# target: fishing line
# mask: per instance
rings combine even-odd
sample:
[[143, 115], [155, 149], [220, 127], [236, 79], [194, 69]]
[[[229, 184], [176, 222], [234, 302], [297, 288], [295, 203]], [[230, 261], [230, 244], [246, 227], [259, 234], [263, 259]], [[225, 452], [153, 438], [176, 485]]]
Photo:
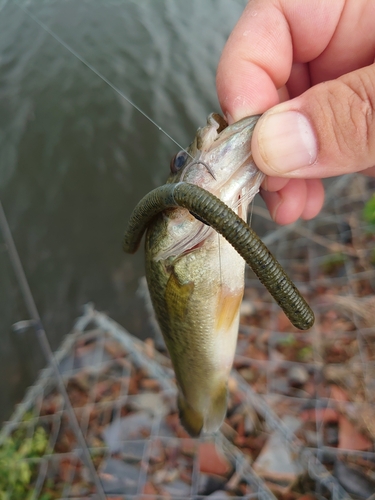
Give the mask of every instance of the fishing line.
[[53, 369], [60, 392], [63, 397], [65, 405], [69, 418], [71, 426], [83, 455], [83, 461], [88, 469], [99, 496], [101, 500], [107, 500], [100, 480], [97, 474], [89, 451], [84, 437], [69, 399], [67, 391], [57, 363], [52, 351], [29, 285], [7, 220], [2, 204], [0, 199], [0, 227], [6, 246], [9, 257], [15, 273], [18, 284], [25, 302], [26, 307], [31, 318], [31, 322], [42, 350], [47, 361]]
[[254, 197], [251, 202], [250, 209], [248, 225], [251, 227], [252, 225], [252, 220], [254, 205]]
[[125, 100], [157, 128], [161, 132], [183, 151], [189, 155], [194, 160], [191, 154], [186, 150], [149, 116], [117, 87], [110, 81], [98, 70], [93, 66], [82, 56], [71, 47], [44, 23], [40, 20], [26, 8], [16, 3], [17, 7], [27, 15], [37, 24], [73, 55], [83, 64], [108, 85], [108, 86]]
[[217, 234], [218, 242], [218, 252], [219, 260], [220, 278], [220, 285], [222, 289], [223, 280], [222, 279], [222, 266], [221, 249], [221, 236], [218, 232]]

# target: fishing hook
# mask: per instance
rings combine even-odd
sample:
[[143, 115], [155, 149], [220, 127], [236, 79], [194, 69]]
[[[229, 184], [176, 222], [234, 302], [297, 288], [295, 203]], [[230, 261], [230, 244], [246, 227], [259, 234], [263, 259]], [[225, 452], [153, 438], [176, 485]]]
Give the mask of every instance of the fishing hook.
[[[217, 179], [213, 171], [209, 165], [205, 162], [201, 160], [194, 160], [194, 161], [188, 164], [183, 171], [181, 175], [180, 181], [182, 182], [185, 176], [187, 170], [192, 166], [200, 164], [204, 166], [216, 182]], [[189, 153], [188, 154], [191, 156]]]

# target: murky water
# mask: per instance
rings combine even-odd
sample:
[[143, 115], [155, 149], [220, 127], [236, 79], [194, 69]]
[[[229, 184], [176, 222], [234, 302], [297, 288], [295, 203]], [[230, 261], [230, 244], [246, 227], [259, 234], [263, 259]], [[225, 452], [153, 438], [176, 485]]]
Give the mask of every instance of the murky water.
[[[137, 295], [138, 280], [143, 274], [143, 255], [127, 256], [121, 252], [121, 240], [125, 223], [133, 207], [145, 193], [164, 182], [168, 172], [169, 158], [179, 149], [108, 85], [24, 11], [21, 7], [26, 9], [74, 51], [133, 101], [182, 145], [188, 145], [197, 127], [203, 124], [209, 112], [219, 110], [215, 87], [216, 66], [225, 41], [244, 8], [245, 0], [172, 0], [114, 1], [104, 0], [0, 1], [0, 194], [38, 307], [53, 348], [57, 348], [62, 338], [69, 330], [82, 305], [90, 300], [138, 336], [147, 335], [147, 324], [142, 301]], [[0, 235], [0, 378], [0, 418], [6, 418], [45, 362], [32, 330], [20, 335], [12, 333], [11, 324], [28, 317]]]

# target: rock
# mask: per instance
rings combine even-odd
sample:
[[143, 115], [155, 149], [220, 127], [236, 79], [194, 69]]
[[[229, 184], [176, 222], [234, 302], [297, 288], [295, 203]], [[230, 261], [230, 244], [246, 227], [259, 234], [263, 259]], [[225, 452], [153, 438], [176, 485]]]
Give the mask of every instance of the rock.
[[165, 483], [174, 483], [179, 477], [179, 472], [177, 468], [172, 469], [168, 469], [164, 468], [160, 469], [153, 473], [152, 478], [153, 483], [157, 485]]
[[324, 440], [325, 444], [332, 447], [336, 447], [338, 445], [339, 437], [339, 431], [338, 427], [336, 423], [330, 423], [324, 427]]
[[99, 476], [104, 490], [106, 494], [136, 494], [138, 485], [139, 473], [139, 468], [133, 465], [114, 458], [108, 458], [103, 464], [99, 473]]
[[293, 365], [288, 371], [287, 377], [289, 382], [291, 386], [296, 387], [300, 387], [304, 385], [309, 379], [309, 374], [307, 370], [304, 366], [298, 365]]
[[[278, 430], [274, 430], [253, 465], [253, 467], [260, 476], [264, 478], [268, 478], [273, 481], [279, 480], [293, 482], [303, 471], [302, 465], [298, 461], [298, 457], [295, 457], [289, 447], [287, 442]], [[293, 432], [301, 426], [301, 421], [296, 418], [288, 416], [282, 420], [289, 430]]]
[[163, 464], [166, 460], [166, 456], [165, 447], [162, 441], [163, 440], [157, 439], [152, 442], [151, 450], [149, 452], [149, 460], [150, 464], [159, 464], [159, 465]]
[[144, 451], [145, 445], [145, 441], [129, 441], [125, 443], [124, 443], [120, 450], [121, 452], [121, 456], [125, 459], [131, 461], [139, 461], [142, 459]]
[[289, 393], [290, 387], [289, 389], [289, 384], [286, 377], [282, 376], [279, 376], [272, 379], [270, 386], [271, 391], [280, 394], [288, 395]]
[[151, 392], [160, 390], [160, 384], [158, 380], [153, 378], [142, 378], [139, 382], [139, 388], [145, 391], [149, 391]]
[[146, 437], [150, 434], [153, 423], [153, 417], [147, 411], [142, 411], [138, 412], [132, 413], [122, 418], [114, 420], [111, 424], [107, 426], [103, 432], [103, 437], [111, 453], [116, 452], [121, 450], [122, 444], [125, 440], [136, 439], [140, 439]]
[[251, 368], [242, 368], [238, 369], [238, 371], [243, 378], [250, 384], [253, 382], [254, 382], [256, 374], [255, 373]]
[[99, 348], [96, 343], [91, 343], [87, 344], [77, 345], [75, 351], [75, 355], [73, 363], [73, 369], [76, 369], [85, 367], [94, 366], [98, 365], [101, 361], [101, 348]]
[[200, 473], [199, 476], [199, 480], [198, 495], [209, 495], [225, 487], [227, 481], [224, 477], [211, 474]]
[[173, 498], [183, 497], [188, 498], [190, 494], [191, 489], [191, 485], [179, 479], [175, 479], [177, 480], [167, 483], [163, 483], [163, 489], [165, 489], [172, 497]]
[[375, 482], [371, 480], [360, 471], [353, 467], [349, 467], [344, 463], [338, 460], [335, 461], [333, 473], [343, 488], [350, 494], [355, 495], [360, 499], [366, 500], [374, 494], [375, 490]]
[[259, 424], [259, 419], [256, 413], [254, 408], [248, 406], [247, 410], [248, 410], [244, 417], [244, 431], [246, 435], [253, 433], [256, 429], [257, 424]]
[[342, 220], [340, 220], [339, 222], [338, 220], [339, 238], [340, 242], [344, 244], [348, 244], [352, 243], [352, 235], [351, 226], [346, 221]]
[[169, 408], [166, 404], [163, 399], [162, 394], [158, 393], [142, 393], [136, 395], [131, 398], [131, 407], [137, 410], [144, 410], [150, 412], [154, 415], [160, 416], [162, 418], [169, 413]]
[[213, 474], [221, 476], [225, 476], [228, 474], [232, 467], [230, 463], [225, 456], [215, 444], [216, 443], [208, 441], [206, 442], [200, 443], [198, 451], [199, 455], [200, 472], [202, 473]]
[[240, 308], [240, 312], [241, 316], [250, 316], [254, 314], [256, 310], [252, 302], [249, 301], [244, 298], [241, 304]]
[[223, 490], [219, 490], [207, 496], [209, 497], [206, 498], [211, 498], [217, 500], [226, 500], [226, 499], [231, 497], [233, 495], [231, 495], [227, 492]]
[[303, 432], [308, 447], [309, 446], [318, 447], [318, 443], [319, 443], [318, 439], [318, 435], [317, 432], [310, 429], [308, 429]]
[[173, 428], [171, 427], [165, 419], [162, 419], [160, 423], [159, 432], [158, 430], [158, 435], [164, 437], [175, 437], [175, 433]]

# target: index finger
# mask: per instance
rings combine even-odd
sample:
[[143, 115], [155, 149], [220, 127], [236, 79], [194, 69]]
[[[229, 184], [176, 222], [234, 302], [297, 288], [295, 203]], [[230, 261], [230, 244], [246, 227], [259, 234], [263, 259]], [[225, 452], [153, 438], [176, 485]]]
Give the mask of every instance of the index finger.
[[221, 57], [217, 74], [217, 92], [222, 109], [229, 121], [237, 121], [245, 116], [262, 113], [279, 102], [278, 90], [286, 84], [289, 78], [293, 63], [305, 63], [318, 57], [325, 50], [334, 34], [345, 4], [345, 0], [338, 0], [334, 2], [319, 0], [254, 0], [250, 1], [228, 40]]

